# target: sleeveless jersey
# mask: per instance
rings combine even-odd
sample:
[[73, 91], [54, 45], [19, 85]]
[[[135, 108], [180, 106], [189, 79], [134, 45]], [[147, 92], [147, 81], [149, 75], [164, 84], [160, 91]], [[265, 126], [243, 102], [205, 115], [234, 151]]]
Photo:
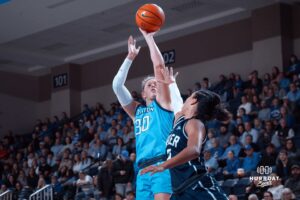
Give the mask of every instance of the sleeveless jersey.
[[143, 105], [139, 105], [136, 110], [135, 114], [134, 125], [136, 141], [136, 149], [137, 155], [136, 162], [138, 163], [143, 160], [152, 158], [160, 155], [165, 154], [166, 145], [166, 141], [169, 134], [172, 128], [173, 120], [174, 116], [173, 112], [167, 110], [163, 108], [158, 104], [155, 99], [152, 103], [147, 106]]
[[[181, 185], [184, 181], [197, 174], [205, 174], [206, 172], [206, 167], [205, 167], [203, 155], [202, 151], [206, 140], [206, 136], [205, 139], [202, 144], [202, 147], [201, 152], [199, 157], [186, 163], [180, 165], [170, 169], [171, 176], [172, 182], [172, 188], [176, 188]], [[185, 148], [187, 147], [188, 136], [185, 131], [185, 126], [189, 119], [185, 119], [182, 115], [176, 122], [174, 125], [173, 129], [169, 136], [167, 140], [167, 155], [169, 160], [172, 157], [174, 157], [179, 153]]]

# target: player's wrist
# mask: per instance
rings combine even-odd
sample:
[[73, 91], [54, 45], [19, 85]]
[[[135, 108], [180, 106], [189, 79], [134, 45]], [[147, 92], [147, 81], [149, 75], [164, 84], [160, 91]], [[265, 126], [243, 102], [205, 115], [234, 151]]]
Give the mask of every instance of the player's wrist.
[[132, 61], [135, 59], [136, 55], [131, 53], [128, 53], [128, 54], [126, 58]]
[[167, 168], [163, 165], [165, 164], [162, 164], [158, 166], [159, 170], [159, 171], [163, 171]]

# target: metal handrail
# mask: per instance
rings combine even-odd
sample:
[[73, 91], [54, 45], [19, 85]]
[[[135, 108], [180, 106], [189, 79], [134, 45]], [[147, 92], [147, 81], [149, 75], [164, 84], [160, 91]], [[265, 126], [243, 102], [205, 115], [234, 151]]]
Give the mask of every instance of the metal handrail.
[[11, 190], [7, 190], [1, 194], [0, 195], [0, 200], [12, 200], [12, 191]]
[[29, 200], [53, 200], [53, 190], [51, 185], [47, 185], [42, 188], [38, 190], [32, 194], [30, 195]]

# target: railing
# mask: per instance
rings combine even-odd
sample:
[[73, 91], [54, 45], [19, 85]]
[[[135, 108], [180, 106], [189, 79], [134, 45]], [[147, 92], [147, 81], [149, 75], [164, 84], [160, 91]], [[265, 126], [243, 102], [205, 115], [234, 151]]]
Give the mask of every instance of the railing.
[[52, 187], [51, 185], [47, 185], [42, 188], [38, 190], [32, 194], [30, 195], [29, 200], [53, 200], [53, 194]]
[[5, 191], [4, 193], [0, 194], [0, 200], [12, 200], [12, 191], [10, 190]]

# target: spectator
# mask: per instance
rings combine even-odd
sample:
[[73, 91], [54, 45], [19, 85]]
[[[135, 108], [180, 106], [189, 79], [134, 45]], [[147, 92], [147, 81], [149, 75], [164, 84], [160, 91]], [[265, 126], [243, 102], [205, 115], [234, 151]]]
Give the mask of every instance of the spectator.
[[242, 96], [241, 99], [241, 106], [240, 104], [239, 109], [242, 108], [244, 108], [247, 115], [250, 114], [252, 106], [251, 101], [250, 103], [247, 96]]
[[19, 170], [19, 173], [17, 179], [17, 183], [18, 181], [21, 185], [22, 186], [27, 186], [28, 185], [27, 182], [26, 174], [25, 174], [24, 170], [20, 169], [22, 170]]
[[274, 180], [271, 181], [272, 185], [269, 189], [268, 187], [268, 191], [272, 193], [273, 195], [273, 199], [276, 200], [280, 200], [281, 198], [282, 192], [284, 187], [281, 182], [281, 181], [280, 177], [278, 181], [277, 178], [276, 180], [277, 174], [273, 173], [272, 172], [271, 177], [274, 177]]
[[288, 159], [288, 154], [286, 150], [282, 149], [279, 153], [278, 158], [278, 162], [276, 166], [276, 171], [279, 177], [281, 177], [284, 182], [290, 175], [290, 168], [292, 163], [291, 162], [289, 158]]
[[261, 81], [263, 81], [263, 85], [266, 86], [270, 85], [271, 81], [271, 77], [269, 73], [265, 73], [264, 76], [263, 80]]
[[215, 136], [214, 129], [208, 129], [207, 134], [208, 139], [207, 140], [204, 147], [204, 150], [209, 150], [213, 147], [212, 144], [212, 138], [216, 137]]
[[273, 194], [271, 192], [267, 191], [265, 193], [264, 191], [263, 200], [275, 200], [273, 198]]
[[295, 83], [291, 83], [290, 86], [290, 90], [287, 94], [287, 98], [288, 98], [290, 102], [295, 104], [296, 103], [300, 100], [300, 90], [297, 88]]
[[13, 199], [14, 200], [18, 200], [19, 199], [19, 195], [20, 195], [22, 191], [22, 187], [23, 188], [21, 183], [20, 182], [16, 182], [13, 192], [12, 200]]
[[46, 187], [46, 182], [43, 176], [41, 174], [38, 180], [38, 183], [36, 189], [37, 190], [38, 190], [44, 187], [45, 185]]
[[107, 140], [108, 133], [106, 132], [102, 126], [98, 126], [97, 131], [98, 136], [101, 141], [106, 142]]
[[281, 200], [296, 200], [295, 194], [292, 192], [290, 188], [284, 188], [282, 192]]
[[234, 86], [237, 88], [242, 89], [243, 85], [243, 82], [241, 78], [240, 74], [235, 74], [235, 82]]
[[101, 194], [101, 200], [108, 200], [113, 194], [113, 180], [112, 169], [113, 163], [111, 159], [106, 159], [106, 160], [103, 164], [103, 165], [100, 169], [98, 175], [98, 182], [99, 190]]
[[132, 186], [134, 192], [136, 188], [136, 180], [138, 173], [139, 169], [136, 161], [136, 152], [135, 154], [134, 152], [130, 154], [130, 160], [132, 161], [134, 168], [134, 177], [132, 182]]
[[87, 151], [82, 151], [81, 153], [81, 157], [82, 169], [84, 169], [91, 165], [92, 163], [91, 159], [88, 157], [88, 155]]
[[60, 163], [59, 169], [60, 169], [64, 166], [65, 166], [69, 169], [71, 169], [73, 165], [72, 160], [70, 158], [70, 149], [66, 148], [68, 149], [65, 149], [63, 153], [63, 157]]
[[250, 116], [246, 114], [246, 112], [244, 108], [239, 108], [238, 110], [237, 117], [240, 117], [241, 118], [243, 123], [246, 122], [250, 121]]
[[248, 200], [259, 200], [256, 194], [250, 194], [248, 198]]
[[288, 127], [287, 126], [286, 121], [284, 118], [280, 120], [280, 125], [275, 133], [276, 137], [278, 137], [278, 139], [280, 142], [281, 146], [285, 146], [285, 142], [287, 139], [291, 139], [293, 138], [295, 134], [293, 129]]
[[210, 150], [211, 154], [214, 158], [219, 159], [223, 154], [224, 150], [223, 148], [219, 146], [219, 139], [217, 138], [212, 138], [211, 140], [212, 148]]
[[28, 185], [31, 189], [35, 189], [37, 187], [38, 181], [38, 177], [35, 173], [35, 172], [34, 168], [30, 168], [29, 173], [27, 177], [27, 181]]
[[280, 111], [280, 102], [278, 98], [277, 97], [272, 100], [272, 105], [270, 107], [270, 116], [272, 120], [279, 120], [281, 118]]
[[51, 171], [51, 167], [47, 164], [46, 158], [42, 156], [41, 158], [40, 156], [40, 163], [38, 167], [39, 174], [42, 174], [44, 178], [45, 176], [46, 180], [49, 176]]
[[258, 164], [260, 160], [260, 158], [259, 153], [255, 152], [254, 151], [251, 145], [247, 145], [246, 147], [245, 145], [245, 150], [246, 156], [243, 161], [242, 166], [242, 167], [245, 171], [246, 176], [248, 176], [252, 173], [251, 172], [255, 171]]
[[273, 88], [268, 88], [267, 95], [267, 96], [264, 100], [266, 101], [266, 105], [269, 107], [270, 107], [274, 98], [276, 98], [276, 96], [275, 96]]
[[64, 198], [62, 198], [63, 196], [63, 189], [61, 183], [57, 181], [57, 177], [53, 175], [52, 177], [51, 175], [51, 184], [53, 191], [54, 200], [59, 200]]
[[228, 178], [232, 178], [236, 176], [237, 174], [237, 170], [240, 166], [240, 161], [237, 156], [234, 156], [234, 152], [232, 151], [228, 151], [226, 161], [226, 165], [223, 169], [223, 173], [225, 177], [225, 179]]
[[261, 121], [265, 121], [270, 120], [270, 116], [271, 110], [268, 106], [267, 108], [267, 105], [265, 101], [261, 101], [260, 104], [261, 108], [258, 112], [258, 117]]
[[116, 193], [118, 193], [122, 195], [123, 196], [125, 196], [126, 191], [128, 191], [132, 190], [132, 186], [131, 183], [134, 177], [134, 173], [133, 164], [129, 159], [129, 156], [127, 151], [125, 150], [123, 150], [121, 154], [113, 163], [113, 169], [112, 169], [114, 184], [115, 182]]
[[275, 147], [271, 142], [265, 149], [262, 154], [262, 157], [259, 165], [262, 166], [274, 166], [276, 165], [276, 161], [277, 155], [275, 149]]
[[78, 152], [77, 154], [75, 154], [73, 159], [74, 159], [73, 163], [73, 167], [72, 170], [73, 168], [73, 173], [75, 174], [79, 174], [79, 172], [83, 170], [83, 168], [81, 158], [81, 156]]
[[221, 155], [221, 159], [226, 159], [227, 157], [227, 155], [229, 151], [233, 151], [234, 152], [234, 156], [238, 156], [241, 149], [240, 143], [239, 145], [237, 142], [236, 136], [232, 135], [231, 137], [230, 135], [229, 141], [230, 145], [226, 148], [222, 156]]
[[246, 186], [246, 197], [249, 197], [250, 194], [256, 194], [260, 200], [261, 199], [262, 199], [264, 192], [267, 191], [267, 187], [262, 187], [258, 186], [259, 181], [257, 180], [253, 180], [247, 188]]
[[88, 198], [92, 197], [94, 192], [93, 180], [91, 176], [87, 175], [84, 171], [81, 171], [79, 174], [79, 178], [76, 182], [76, 185], [78, 189], [81, 189], [81, 192], [77, 192], [76, 197], [75, 195], [75, 200], [87, 199]]
[[218, 163], [216, 159], [215, 158], [211, 156], [211, 152], [207, 150], [204, 150], [203, 155], [204, 153], [204, 158], [205, 166], [207, 170], [208, 173], [215, 174], [216, 171], [218, 167]]
[[296, 199], [299, 199], [300, 197], [300, 168], [299, 164], [295, 164], [291, 166], [291, 175], [286, 181], [284, 186], [287, 188], [291, 188], [296, 197]]
[[260, 150], [259, 146], [255, 143], [254, 144], [253, 139], [252, 134], [251, 136], [250, 134], [246, 136], [245, 141], [245, 146], [250, 145], [251, 145], [255, 152], [259, 152]]
[[113, 146], [112, 152], [113, 158], [115, 158], [119, 155], [120, 155], [123, 150], [126, 150], [126, 146], [123, 145], [123, 139], [119, 137], [117, 139], [117, 144]]
[[294, 119], [293, 115], [289, 114], [288, 112], [288, 108], [283, 105], [282, 107], [281, 105], [280, 112], [281, 118], [286, 120], [287, 126], [289, 127], [293, 127], [294, 125]]
[[126, 149], [129, 149], [130, 148], [130, 144], [135, 137], [134, 132], [131, 131], [129, 126], [125, 125], [127, 126], [124, 126], [122, 130], [123, 130], [123, 137], [122, 137], [124, 144], [126, 147]]
[[271, 73], [272, 80], [275, 80], [280, 72], [279, 68], [277, 66], [273, 66], [272, 69], [272, 75]]
[[293, 54], [294, 55], [291, 55], [289, 62], [288, 71], [290, 74], [294, 74], [298, 75], [300, 72], [300, 62], [297, 56]]
[[253, 139], [253, 142], [256, 143], [257, 143], [259, 135], [257, 130], [253, 128], [252, 129], [252, 125], [251, 122], [245, 122], [244, 124], [245, 128], [245, 132], [243, 134], [240, 138], [241, 145], [242, 143], [245, 147], [246, 141], [246, 137], [247, 135], [251, 135]]
[[280, 89], [282, 89], [287, 92], [289, 87], [290, 81], [287, 77], [286, 77], [284, 72], [280, 72], [278, 76], [277, 77], [277, 81], [279, 84]]
[[108, 135], [107, 143], [108, 147], [108, 151], [110, 151], [111, 152], [113, 148], [113, 146], [117, 144], [117, 140], [118, 138], [117, 133], [117, 129], [113, 128], [112, 127]]
[[219, 140], [219, 143], [221, 147], [225, 149], [228, 145], [229, 138], [231, 137], [232, 133], [228, 131], [228, 129], [227, 124], [221, 124], [220, 127], [220, 135], [218, 136]]
[[108, 152], [107, 151], [107, 146], [105, 144], [104, 145], [100, 139], [97, 139], [94, 144], [91, 145], [89, 152], [90, 152], [90, 156], [95, 159], [101, 159], [99, 160], [104, 161], [106, 157]]
[[300, 149], [297, 149], [297, 148], [293, 140], [291, 139], [287, 139], [285, 143], [285, 150], [286, 150], [288, 154], [288, 158], [292, 160], [299, 160], [300, 156]]

